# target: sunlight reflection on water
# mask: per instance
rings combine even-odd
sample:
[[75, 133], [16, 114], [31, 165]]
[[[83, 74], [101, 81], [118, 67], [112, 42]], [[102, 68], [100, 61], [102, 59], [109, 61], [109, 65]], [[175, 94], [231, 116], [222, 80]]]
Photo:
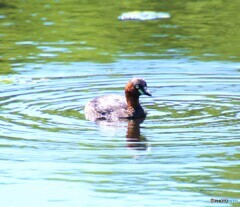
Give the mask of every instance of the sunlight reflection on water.
[[[208, 206], [213, 189], [220, 192], [225, 192], [224, 184], [231, 178], [233, 184], [228, 187], [229, 196], [236, 196], [237, 188], [233, 185], [238, 179], [237, 171], [239, 164], [237, 157], [239, 149], [238, 133], [239, 119], [239, 73], [237, 64], [214, 62], [187, 62], [183, 60], [149, 60], [137, 61], [122, 60], [109, 64], [75, 63], [69, 65], [53, 64], [28, 64], [25, 68], [19, 67], [15, 70], [20, 73], [1, 77], [0, 81], [2, 90], [0, 103], [1, 113], [0, 123], [2, 127], [0, 132], [1, 138], [0, 144], [1, 150], [2, 184], [0, 191], [4, 198], [2, 202], [9, 206], [14, 205], [23, 206], [34, 200], [37, 206], [75, 206], [79, 205], [79, 195], [83, 205], [92, 206], [107, 202], [113, 206], [124, 206], [129, 203], [133, 206], [184, 205], [191, 200], [189, 206]], [[147, 118], [134, 133], [129, 130], [128, 123], [106, 124], [102, 123], [98, 124], [85, 120], [83, 108], [87, 101], [100, 94], [107, 93], [113, 93], [122, 94], [125, 82], [134, 76], [140, 76], [145, 78], [152, 93], [152, 98], [141, 97], [142, 106], [149, 112]], [[139, 134], [135, 139], [128, 137], [128, 133]], [[14, 191], [14, 200], [10, 195]], [[27, 194], [32, 196], [27, 200]], [[102, 74], [97, 73], [101, 70]]]

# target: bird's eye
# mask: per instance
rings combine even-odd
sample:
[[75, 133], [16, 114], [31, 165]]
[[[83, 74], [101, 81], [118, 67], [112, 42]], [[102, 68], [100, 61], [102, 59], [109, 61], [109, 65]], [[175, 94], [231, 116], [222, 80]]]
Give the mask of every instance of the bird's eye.
[[139, 89], [139, 85], [138, 84], [134, 86], [136, 87], [134, 88]]

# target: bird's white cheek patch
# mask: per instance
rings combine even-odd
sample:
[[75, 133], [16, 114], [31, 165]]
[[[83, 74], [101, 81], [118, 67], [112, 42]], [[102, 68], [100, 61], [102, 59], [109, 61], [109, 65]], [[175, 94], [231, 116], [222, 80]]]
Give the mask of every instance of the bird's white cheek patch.
[[138, 92], [142, 95], [145, 93], [140, 89], [138, 89]]

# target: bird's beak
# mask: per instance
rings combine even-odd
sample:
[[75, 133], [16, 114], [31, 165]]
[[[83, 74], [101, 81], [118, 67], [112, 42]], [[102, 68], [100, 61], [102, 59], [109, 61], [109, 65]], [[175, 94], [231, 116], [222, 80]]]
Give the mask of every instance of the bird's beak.
[[151, 93], [146, 89], [148, 88], [144, 88], [142, 91], [142, 89], [138, 89], [139, 93], [142, 95], [152, 96]]
[[142, 91], [144, 92], [144, 95], [151, 96], [152, 96], [150, 92], [147, 90]]

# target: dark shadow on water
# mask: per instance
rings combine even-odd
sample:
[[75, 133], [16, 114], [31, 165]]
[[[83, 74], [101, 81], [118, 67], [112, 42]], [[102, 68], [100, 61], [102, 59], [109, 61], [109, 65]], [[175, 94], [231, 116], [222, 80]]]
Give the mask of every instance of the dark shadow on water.
[[130, 120], [128, 122], [126, 138], [127, 142], [127, 147], [128, 147], [135, 150], [144, 150], [144, 151], [148, 149], [148, 144], [147, 140], [143, 135], [142, 137], [140, 129], [140, 125], [144, 120], [144, 118], [140, 119]]
[[[104, 120], [101, 120], [96, 122], [99, 127], [101, 128], [108, 129], [104, 131], [107, 133], [111, 131], [111, 129], [116, 129], [116, 131], [121, 130], [127, 128], [126, 134], [127, 148], [137, 151], [147, 151], [149, 146], [146, 137], [141, 135], [141, 129], [140, 125], [142, 124], [145, 119], [146, 118], [140, 118], [142, 119], [126, 120], [122, 120], [118, 122], [108, 122]], [[123, 133], [125, 132], [124, 130]]]

